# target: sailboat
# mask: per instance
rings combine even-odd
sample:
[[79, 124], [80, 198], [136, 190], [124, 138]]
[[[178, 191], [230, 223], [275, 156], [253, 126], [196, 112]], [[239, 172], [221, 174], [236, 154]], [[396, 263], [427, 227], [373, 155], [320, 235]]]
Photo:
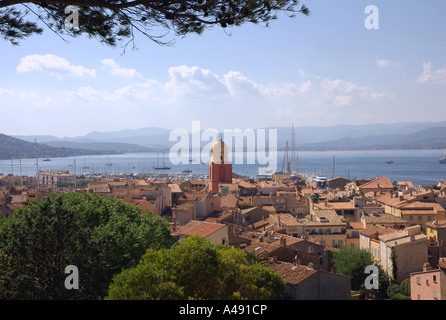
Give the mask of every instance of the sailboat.
[[108, 162], [104, 165], [107, 166], [113, 166], [113, 163], [110, 162], [110, 157], [108, 157]]
[[84, 158], [84, 164], [83, 169], [89, 169], [89, 166], [87, 166], [86, 161]]
[[163, 164], [161, 167], [159, 164], [159, 153], [158, 156], [158, 161], [157, 166], [154, 167], [155, 170], [170, 170], [171, 167], [169, 166], [165, 166], [164, 161], [164, 152], [163, 154]]

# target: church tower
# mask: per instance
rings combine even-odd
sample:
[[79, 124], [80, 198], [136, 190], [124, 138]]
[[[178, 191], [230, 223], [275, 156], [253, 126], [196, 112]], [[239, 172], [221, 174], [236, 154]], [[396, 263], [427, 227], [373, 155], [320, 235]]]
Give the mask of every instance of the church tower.
[[232, 183], [232, 164], [228, 162], [228, 152], [227, 147], [223, 141], [221, 133], [217, 134], [217, 139], [214, 143], [211, 148], [211, 160], [209, 164], [209, 185], [211, 193], [218, 193], [220, 183]]

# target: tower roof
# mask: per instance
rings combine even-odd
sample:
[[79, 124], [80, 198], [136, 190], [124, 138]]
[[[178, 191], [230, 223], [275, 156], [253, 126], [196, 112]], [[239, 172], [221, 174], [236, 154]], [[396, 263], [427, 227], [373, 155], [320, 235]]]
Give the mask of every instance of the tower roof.
[[228, 163], [228, 149], [225, 143], [223, 142], [221, 133], [217, 134], [217, 139], [214, 143], [211, 148], [211, 162], [214, 163]]

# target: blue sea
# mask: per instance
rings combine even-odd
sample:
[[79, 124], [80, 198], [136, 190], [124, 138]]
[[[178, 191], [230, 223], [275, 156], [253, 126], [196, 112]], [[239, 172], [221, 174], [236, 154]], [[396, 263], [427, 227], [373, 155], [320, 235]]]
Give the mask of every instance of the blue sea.
[[[357, 150], [353, 151], [295, 151], [294, 166], [290, 169], [304, 174], [324, 176], [328, 178], [340, 176], [351, 179], [372, 179], [379, 175], [388, 177], [393, 181], [411, 181], [416, 185], [437, 184], [439, 180], [446, 180], [446, 164], [440, 164], [439, 159], [446, 155], [446, 150]], [[191, 170], [193, 174], [208, 174], [208, 157], [200, 158], [200, 154], [191, 154], [190, 159], [197, 163], [171, 164], [168, 152], [164, 155], [157, 153], [134, 153], [131, 154], [84, 156], [60, 158], [51, 158], [49, 162], [39, 158], [39, 170], [62, 170], [79, 175], [84, 174], [116, 173], [153, 174], [162, 172], [168, 174], [179, 174], [185, 169]], [[0, 173], [6, 175], [12, 173], [17, 176], [34, 176], [37, 170], [36, 159], [0, 160]], [[233, 158], [233, 172], [244, 176], [257, 177], [259, 173], [259, 167], [266, 167], [259, 164], [266, 161], [256, 158], [256, 164], [249, 164], [245, 155], [244, 161], [236, 163]], [[277, 152], [277, 171], [281, 171], [287, 167], [283, 160], [285, 156], [285, 152]], [[170, 166], [171, 170], [154, 170], [155, 165], [162, 165], [164, 160], [165, 166]], [[287, 159], [292, 162], [290, 151]], [[113, 166], [105, 166], [110, 162]], [[394, 163], [387, 163], [388, 159]]]

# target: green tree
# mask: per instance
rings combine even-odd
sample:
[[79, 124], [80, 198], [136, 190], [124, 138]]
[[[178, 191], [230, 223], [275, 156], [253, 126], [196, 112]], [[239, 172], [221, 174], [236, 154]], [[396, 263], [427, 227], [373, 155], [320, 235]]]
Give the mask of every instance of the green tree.
[[186, 239], [180, 244], [171, 249], [165, 249], [157, 250], [149, 249], [136, 267], [127, 269], [114, 277], [106, 299], [127, 299], [131, 300], [148, 299], [272, 299], [283, 293], [285, 289], [285, 284], [282, 278], [267, 267], [249, 258], [243, 251], [224, 245], [215, 245], [203, 238], [193, 236]]
[[[68, 193], [66, 194], [53, 194], [46, 199], [34, 201], [16, 211], [0, 225], [0, 259], [1, 263], [8, 264], [8, 269], [0, 269], [0, 298], [7, 299], [101, 299], [106, 295], [109, 284], [114, 274], [121, 272], [123, 268], [135, 266], [148, 248], [160, 249], [173, 245], [168, 223], [159, 217], [155, 217], [149, 212], [142, 214], [138, 208], [123, 201], [86, 193]], [[67, 265], [75, 265], [79, 271], [79, 290], [67, 290], [63, 284], [67, 276], [64, 272]]]
[[368, 265], [373, 265], [374, 263], [373, 259], [370, 253], [363, 249], [352, 248], [348, 247], [341, 247], [339, 251], [333, 254], [332, 264], [336, 268], [336, 272], [342, 274], [352, 276], [351, 285], [352, 290], [357, 290], [361, 289], [361, 285], [363, 285], [365, 280], [368, 275], [364, 273], [365, 269]]
[[387, 290], [388, 298], [391, 300], [411, 300], [411, 298], [410, 279], [408, 278], [399, 283], [393, 283], [389, 286]]
[[[288, 15], [293, 16], [298, 12], [308, 16], [310, 10], [304, 5], [299, 5], [299, 0], [191, 0], [97, 0], [79, 0], [75, 1], [51, 0], [38, 1], [10, 0], [2, 0], [0, 4], [0, 36], [17, 46], [19, 40], [34, 34], [39, 34], [43, 32], [36, 22], [25, 20], [32, 16], [62, 37], [66, 35], [75, 37], [81, 35], [85, 35], [99, 39], [102, 43], [113, 46], [122, 41], [128, 40], [127, 44], [134, 41], [134, 34], [139, 33], [159, 44], [170, 44], [164, 40], [169, 31], [173, 31], [175, 35], [182, 36], [192, 33], [202, 33], [205, 29], [217, 26], [224, 28], [241, 25], [248, 22], [267, 26], [270, 21], [276, 19], [278, 12], [284, 12]], [[69, 5], [75, 5], [79, 7], [79, 29], [67, 29], [64, 23], [68, 15], [64, 10]]]

